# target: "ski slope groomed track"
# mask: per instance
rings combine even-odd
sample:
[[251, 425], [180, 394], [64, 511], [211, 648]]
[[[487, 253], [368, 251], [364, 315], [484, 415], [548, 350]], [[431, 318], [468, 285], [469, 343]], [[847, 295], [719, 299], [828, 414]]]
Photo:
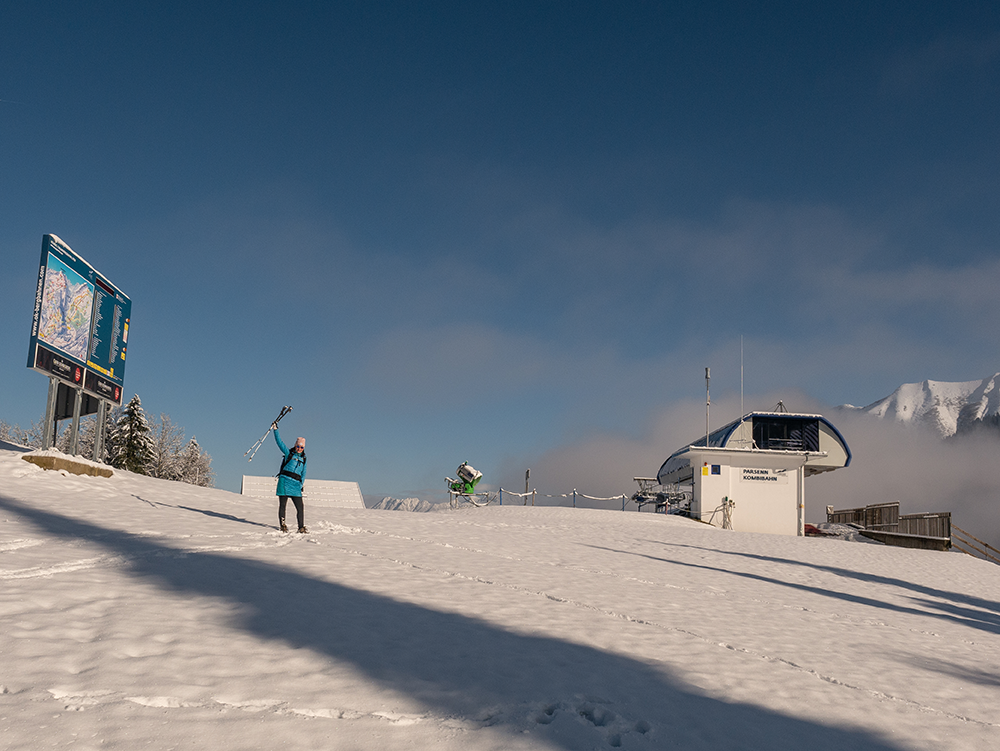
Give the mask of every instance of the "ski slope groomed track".
[[1000, 568], [959, 554], [886, 548], [878, 544], [733, 533], [677, 518], [631, 512], [509, 506], [413, 513], [354, 509], [307, 509], [308, 535], [277, 533], [275, 503], [123, 473], [101, 479], [37, 468], [12, 451], [0, 451], [0, 747], [7, 749], [431, 749], [438, 751], [493, 749], [875, 750], [904, 749], [974, 751], [1000, 748]]

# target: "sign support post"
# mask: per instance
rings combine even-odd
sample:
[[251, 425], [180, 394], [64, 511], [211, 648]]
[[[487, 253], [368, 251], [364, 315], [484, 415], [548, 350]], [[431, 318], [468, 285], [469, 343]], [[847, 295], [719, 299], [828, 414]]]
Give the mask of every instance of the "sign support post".
[[93, 453], [92, 460], [99, 463], [103, 460], [105, 432], [105, 425], [108, 403], [102, 399], [99, 403], [96, 419], [97, 421], [94, 439]]
[[82, 388], [77, 388], [74, 393], [74, 401], [69, 446], [69, 454], [74, 455], [78, 454], [79, 434], [79, 430], [83, 398], [83, 392]]
[[42, 450], [49, 450], [54, 444], [56, 402], [58, 393], [59, 382], [53, 375], [49, 379], [50, 383], [45, 416], [43, 421], [42, 438]]

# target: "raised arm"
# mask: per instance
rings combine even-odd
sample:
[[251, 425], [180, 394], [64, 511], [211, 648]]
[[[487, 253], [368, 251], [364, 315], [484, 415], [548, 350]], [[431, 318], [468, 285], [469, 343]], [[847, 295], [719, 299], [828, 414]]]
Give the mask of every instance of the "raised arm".
[[279, 431], [276, 424], [273, 429], [274, 436], [278, 447], [281, 451], [284, 457], [287, 458], [289, 453], [289, 450], [280, 437]]

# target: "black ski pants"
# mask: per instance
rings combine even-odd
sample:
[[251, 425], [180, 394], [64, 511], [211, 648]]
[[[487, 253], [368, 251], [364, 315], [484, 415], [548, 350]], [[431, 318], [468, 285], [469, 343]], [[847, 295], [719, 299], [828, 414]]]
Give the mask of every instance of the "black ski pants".
[[278, 515], [280, 523], [284, 523], [287, 503], [290, 498], [295, 506], [297, 516], [298, 528], [300, 529], [304, 527], [304, 504], [301, 496], [279, 496], [279, 504]]

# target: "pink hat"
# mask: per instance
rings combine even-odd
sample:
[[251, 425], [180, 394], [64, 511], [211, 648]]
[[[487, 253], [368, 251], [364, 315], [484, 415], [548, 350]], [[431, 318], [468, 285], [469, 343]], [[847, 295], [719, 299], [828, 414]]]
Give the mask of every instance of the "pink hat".
[[303, 437], [298, 437], [295, 442], [295, 446], [300, 446], [304, 448], [305, 444], [305, 438]]

